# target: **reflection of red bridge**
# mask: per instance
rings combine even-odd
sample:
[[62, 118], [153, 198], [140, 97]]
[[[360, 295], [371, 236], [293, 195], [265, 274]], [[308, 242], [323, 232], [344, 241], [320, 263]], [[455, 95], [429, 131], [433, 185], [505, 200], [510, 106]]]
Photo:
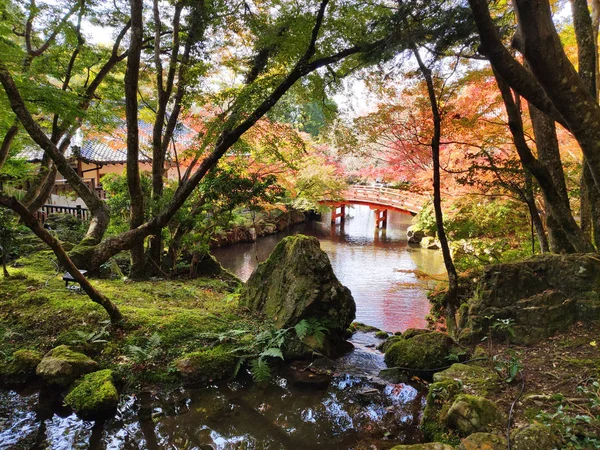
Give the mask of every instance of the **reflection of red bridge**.
[[322, 201], [321, 203], [332, 207], [331, 223], [335, 223], [338, 216], [342, 222], [345, 216], [345, 206], [351, 204], [359, 204], [366, 205], [375, 211], [376, 223], [376, 228], [386, 227], [387, 223], [387, 211], [392, 210], [410, 213], [414, 215], [418, 213], [422, 208], [424, 203], [428, 200], [428, 196], [400, 190], [373, 186], [353, 186], [341, 193], [341, 199], [335, 201], [331, 200]]

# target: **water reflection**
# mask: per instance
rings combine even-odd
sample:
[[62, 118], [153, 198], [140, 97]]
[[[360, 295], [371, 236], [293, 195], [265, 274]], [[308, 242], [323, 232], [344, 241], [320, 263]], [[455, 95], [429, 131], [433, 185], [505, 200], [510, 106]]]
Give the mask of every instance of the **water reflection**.
[[214, 251], [215, 256], [227, 268], [244, 280], [248, 278], [259, 261], [265, 260], [279, 241], [286, 235], [301, 233], [317, 237], [320, 241], [322, 249], [327, 252], [335, 272], [342, 283], [350, 288], [357, 304], [357, 320], [390, 331], [401, 331], [411, 327], [421, 328], [426, 325], [425, 318], [429, 311], [429, 305], [424, 292], [429, 286], [427, 282], [418, 279], [414, 271], [418, 270], [430, 274], [444, 273], [444, 268], [440, 252], [407, 246], [406, 230], [411, 223], [412, 215], [392, 211], [388, 212], [388, 224], [386, 229], [376, 229], [374, 213], [366, 206], [355, 206], [349, 209], [346, 221], [331, 226], [329, 214], [324, 215], [321, 222], [311, 222], [296, 226], [284, 233], [263, 238], [253, 244], [239, 244]]

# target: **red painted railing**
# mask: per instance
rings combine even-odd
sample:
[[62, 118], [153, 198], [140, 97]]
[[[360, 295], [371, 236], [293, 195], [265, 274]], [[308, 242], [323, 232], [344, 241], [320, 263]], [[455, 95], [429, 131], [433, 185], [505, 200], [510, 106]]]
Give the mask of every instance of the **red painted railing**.
[[427, 195], [419, 194], [406, 191], [374, 186], [352, 186], [343, 192], [341, 196], [341, 201], [352, 203], [352, 202], [379, 205], [410, 212], [414, 214], [418, 213], [429, 198]]

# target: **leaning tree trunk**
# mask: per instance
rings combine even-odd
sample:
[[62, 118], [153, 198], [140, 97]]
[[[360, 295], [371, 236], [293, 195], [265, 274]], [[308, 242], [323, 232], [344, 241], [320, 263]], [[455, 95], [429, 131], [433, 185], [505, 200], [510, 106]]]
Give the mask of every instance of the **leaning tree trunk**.
[[26, 226], [52, 249], [61, 265], [67, 270], [80, 285], [92, 301], [102, 306], [109, 316], [112, 324], [120, 328], [123, 317], [117, 306], [95, 288], [89, 281], [76, 267], [67, 254], [58, 240], [42, 227], [36, 219], [23, 204], [13, 197], [9, 197], [5, 195], [0, 195], [0, 205], [9, 208], [18, 214], [21, 219]]
[[449, 284], [448, 290], [445, 297], [446, 319], [447, 330], [450, 335], [454, 335], [458, 333], [457, 326], [456, 315], [459, 304], [458, 297], [458, 276], [452, 259], [448, 241], [444, 227], [441, 203], [440, 151], [441, 131], [441, 118], [431, 71], [423, 62], [417, 50], [413, 48], [413, 52], [418, 62], [420, 70], [426, 82], [433, 119], [434, 130], [431, 142], [433, 169], [433, 203], [438, 236], [440, 243], [445, 266], [448, 274]]

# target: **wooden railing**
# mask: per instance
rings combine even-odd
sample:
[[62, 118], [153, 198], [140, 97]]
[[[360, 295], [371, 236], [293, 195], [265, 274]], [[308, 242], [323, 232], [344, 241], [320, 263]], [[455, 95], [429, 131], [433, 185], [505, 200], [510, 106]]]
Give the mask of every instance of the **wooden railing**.
[[427, 195], [419, 194], [406, 191], [374, 186], [353, 186], [342, 193], [342, 198], [347, 201], [371, 203], [405, 210], [415, 214], [418, 213], [429, 198]]
[[82, 221], [87, 221], [91, 219], [91, 214], [87, 208], [83, 208], [79, 206], [74, 207], [51, 205], [43, 205], [36, 213], [35, 215], [37, 219], [41, 224], [45, 223], [47, 219], [49, 214], [57, 213], [68, 214], [78, 218]]

